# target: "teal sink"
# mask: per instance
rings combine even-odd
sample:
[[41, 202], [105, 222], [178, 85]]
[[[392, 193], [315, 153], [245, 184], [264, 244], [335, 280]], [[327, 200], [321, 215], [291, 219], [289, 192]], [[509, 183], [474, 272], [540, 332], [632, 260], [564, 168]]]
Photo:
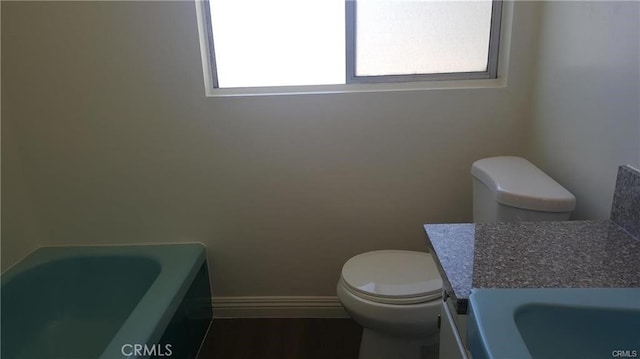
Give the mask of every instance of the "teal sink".
[[468, 343], [474, 359], [490, 358], [495, 359], [526, 358], [640, 358], [640, 288], [602, 288], [594, 289], [572, 288], [555, 288], [553, 289], [474, 289], [470, 297], [470, 309], [468, 325]]

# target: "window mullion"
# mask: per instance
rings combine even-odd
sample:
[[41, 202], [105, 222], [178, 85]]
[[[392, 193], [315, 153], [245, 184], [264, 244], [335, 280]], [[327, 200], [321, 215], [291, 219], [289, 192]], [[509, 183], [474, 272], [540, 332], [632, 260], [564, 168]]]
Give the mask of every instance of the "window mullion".
[[493, 0], [492, 5], [492, 9], [490, 31], [489, 46], [487, 66], [487, 70], [489, 74], [489, 78], [497, 78], [499, 46], [500, 42], [500, 34], [502, 18], [502, 0]]
[[356, 49], [355, 38], [356, 40], [356, 0], [345, 0], [345, 28], [346, 62], [346, 79], [345, 81], [347, 84], [357, 82], [355, 73]]

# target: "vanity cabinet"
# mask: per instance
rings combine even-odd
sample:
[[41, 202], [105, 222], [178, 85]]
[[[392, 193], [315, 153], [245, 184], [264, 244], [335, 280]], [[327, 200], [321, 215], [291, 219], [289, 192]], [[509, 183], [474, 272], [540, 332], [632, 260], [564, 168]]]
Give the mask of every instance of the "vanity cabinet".
[[451, 299], [441, 301], [440, 340], [439, 359], [470, 359], [471, 357], [466, 348], [466, 315], [460, 315], [456, 313], [451, 303]]

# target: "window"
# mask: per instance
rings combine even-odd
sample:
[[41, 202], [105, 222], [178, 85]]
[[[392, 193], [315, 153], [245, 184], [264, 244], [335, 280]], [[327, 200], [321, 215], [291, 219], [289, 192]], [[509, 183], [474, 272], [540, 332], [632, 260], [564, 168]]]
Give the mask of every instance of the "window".
[[210, 0], [203, 3], [207, 34], [211, 79], [214, 88], [231, 88], [336, 84], [496, 78], [502, 1], [482, 0], [276, 0]]

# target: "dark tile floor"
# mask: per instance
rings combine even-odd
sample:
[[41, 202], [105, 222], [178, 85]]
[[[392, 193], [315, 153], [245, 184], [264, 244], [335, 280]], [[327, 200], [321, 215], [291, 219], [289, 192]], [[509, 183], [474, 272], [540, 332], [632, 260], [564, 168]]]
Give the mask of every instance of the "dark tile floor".
[[213, 325], [202, 349], [199, 359], [357, 359], [362, 329], [357, 323], [350, 319], [264, 319], [214, 319]]

